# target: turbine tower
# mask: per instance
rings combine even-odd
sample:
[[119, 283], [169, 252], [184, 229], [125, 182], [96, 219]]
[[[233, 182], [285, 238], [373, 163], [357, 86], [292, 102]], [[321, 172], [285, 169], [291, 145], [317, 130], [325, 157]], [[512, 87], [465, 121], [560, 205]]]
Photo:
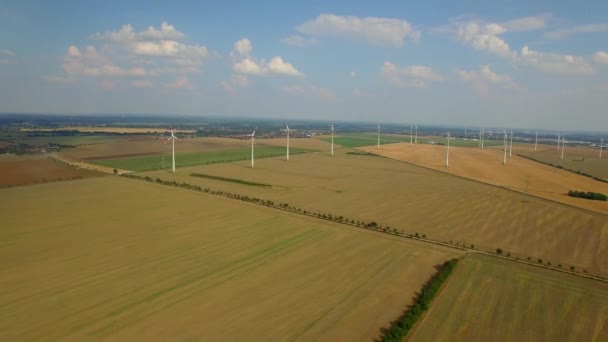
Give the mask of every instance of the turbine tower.
[[562, 161], [564, 160], [564, 156], [565, 142], [565, 138], [566, 137], [562, 136], [562, 140], [561, 145], [562, 143], [561, 159]]
[[447, 136], [447, 144], [446, 161], [445, 163], [446, 169], [449, 165], [449, 161], [450, 143], [450, 134], [448, 131]]
[[377, 138], [377, 149], [380, 149], [380, 125], [377, 126], [378, 131]]
[[534, 151], [537, 152], [538, 135], [538, 132], [536, 132], [535, 145]]
[[503, 165], [506, 165], [506, 161], [507, 143], [507, 134], [505, 130], [503, 140], [503, 152], [504, 150], [503, 159]]
[[415, 127], [415, 143], [417, 146], [417, 124]]
[[602, 151], [603, 143], [604, 139], [602, 137], [600, 145], [599, 158], [601, 161], [602, 157]]
[[560, 141], [561, 137], [558, 133], [557, 142], [557, 150], [559, 153]]
[[484, 149], [485, 135], [485, 129], [482, 129], [481, 140], [481, 147], [482, 151]]
[[286, 123], [286, 128], [285, 130], [287, 134], [286, 149], [286, 160], [289, 160], [289, 148], [290, 130], [287, 124]]
[[513, 139], [513, 132], [511, 129], [510, 141], [509, 158], [513, 157], [512, 156]]
[[253, 132], [253, 133], [249, 135], [246, 135], [251, 137], [251, 168], [254, 168], [254, 150], [255, 132], [255, 128]]
[[173, 129], [170, 131], [171, 135], [166, 141], [172, 140], [172, 172], [175, 173], [175, 140], [179, 139], [174, 135], [174, 131]]
[[413, 137], [413, 127], [411, 124], [410, 129], [410, 147], [412, 147]]
[[331, 154], [333, 157], [334, 153], [334, 126], [333, 124], [329, 126], [331, 126]]

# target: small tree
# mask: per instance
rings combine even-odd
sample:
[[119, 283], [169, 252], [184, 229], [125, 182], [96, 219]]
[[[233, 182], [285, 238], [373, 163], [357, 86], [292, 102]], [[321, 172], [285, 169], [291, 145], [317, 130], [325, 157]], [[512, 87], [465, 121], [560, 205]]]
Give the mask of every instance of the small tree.
[[116, 168], [114, 168], [113, 171], [114, 174], [117, 174], [118, 172]]
[[503, 254], [503, 250], [501, 248], [497, 248], [496, 250], [496, 254], [498, 255], [502, 255]]

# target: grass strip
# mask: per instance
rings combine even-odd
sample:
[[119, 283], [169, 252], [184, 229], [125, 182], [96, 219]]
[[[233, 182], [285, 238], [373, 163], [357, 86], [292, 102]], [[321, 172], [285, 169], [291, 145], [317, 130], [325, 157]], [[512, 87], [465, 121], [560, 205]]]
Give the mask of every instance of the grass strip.
[[251, 186], [264, 187], [271, 187], [271, 185], [267, 184], [248, 181], [243, 180], [218, 176], [204, 174], [198, 173], [191, 173], [190, 176], [209, 179], [223, 181], [228, 182], [245, 185]]

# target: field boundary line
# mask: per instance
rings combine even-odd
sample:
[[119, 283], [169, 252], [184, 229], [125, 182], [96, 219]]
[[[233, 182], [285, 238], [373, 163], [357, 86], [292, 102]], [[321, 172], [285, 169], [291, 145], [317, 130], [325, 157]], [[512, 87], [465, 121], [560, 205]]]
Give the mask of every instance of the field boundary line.
[[341, 221], [336, 217], [320, 217], [325, 214], [304, 211], [291, 207], [287, 207], [273, 203], [269, 205], [260, 199], [243, 196], [222, 191], [216, 192], [209, 189], [204, 190], [200, 190], [190, 184], [173, 181], [169, 182], [156, 178], [166, 183], [155, 181], [150, 177], [144, 178], [144, 177], [125, 173], [122, 177], [145, 182], [188, 190], [210, 195], [222, 197], [235, 200], [239, 200], [251, 204], [292, 213], [320, 220], [332, 222], [338, 224], [345, 225], [389, 235], [396, 236], [428, 243], [462, 251], [470, 253], [475, 253], [505, 260], [569, 274], [606, 283], [608, 283], [608, 278], [571, 271], [565, 269], [537, 263], [516, 258], [478, 250], [431, 239], [410, 234], [387, 230], [381, 230], [380, 226], [377, 228], [349, 222], [344, 217]]

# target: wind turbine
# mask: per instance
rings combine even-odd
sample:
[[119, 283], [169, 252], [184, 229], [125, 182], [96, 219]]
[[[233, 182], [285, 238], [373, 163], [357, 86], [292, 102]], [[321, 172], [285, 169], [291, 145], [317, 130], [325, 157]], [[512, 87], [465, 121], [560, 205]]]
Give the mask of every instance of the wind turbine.
[[380, 125], [377, 126], [378, 131], [377, 138], [377, 149], [380, 149]]
[[329, 125], [331, 126], [331, 154], [333, 157], [334, 153], [334, 126], [333, 124]]
[[564, 155], [565, 143], [565, 136], [562, 136], [562, 143], [561, 141], [562, 145], [561, 158], [562, 161], [564, 159]]
[[253, 133], [246, 136], [250, 136], [251, 138], [251, 168], [254, 168], [254, 150], [255, 132], [256, 130], [254, 129]]
[[482, 151], [484, 149], [485, 135], [485, 129], [482, 129], [481, 140], [481, 147]]
[[446, 169], [449, 165], [449, 161], [450, 143], [450, 134], [448, 131], [447, 136], [447, 144], [446, 161], [445, 163]]
[[417, 146], [417, 124], [415, 127], [415, 143]]
[[413, 135], [413, 127], [411, 124], [410, 129], [410, 147], [412, 147]]
[[538, 132], [536, 132], [535, 145], [534, 151], [537, 152], [538, 135]]
[[286, 160], [289, 160], [289, 148], [290, 130], [287, 124], [286, 123], [286, 128], [285, 130], [287, 134], [286, 147]]
[[559, 151], [560, 143], [561, 136], [558, 134], [557, 141], [557, 151]]
[[174, 135], [174, 131], [173, 129], [169, 132], [171, 133], [170, 137], [166, 140], [167, 143], [170, 139], [172, 142], [172, 172], [175, 173], [175, 140], [179, 139]]
[[507, 135], [506, 131], [504, 131], [503, 144], [503, 149], [504, 153], [503, 158], [503, 165], [506, 165], [506, 161], [507, 143]]
[[602, 157], [602, 151], [603, 143], [604, 139], [602, 137], [600, 145], [599, 158], [601, 161]]
[[513, 141], [513, 131], [511, 130], [510, 138], [510, 142], [509, 157], [510, 158], [512, 157], [512, 153]]
[[479, 136], [478, 147], [482, 148], [481, 147], [481, 141], [482, 129], [480, 128], [479, 132]]

